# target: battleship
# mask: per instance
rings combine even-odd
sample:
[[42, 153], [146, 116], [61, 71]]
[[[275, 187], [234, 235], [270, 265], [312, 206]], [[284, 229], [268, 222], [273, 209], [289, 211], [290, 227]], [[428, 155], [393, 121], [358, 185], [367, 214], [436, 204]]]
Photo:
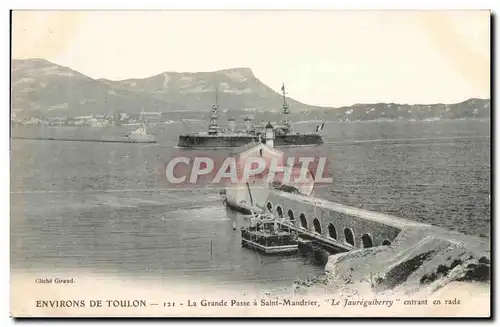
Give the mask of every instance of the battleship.
[[[267, 125], [261, 124], [254, 124], [253, 119], [248, 116], [244, 118], [244, 129], [237, 130], [235, 118], [228, 119], [228, 126], [219, 126], [219, 107], [217, 93], [215, 103], [212, 107], [209, 126], [207, 131], [203, 131], [195, 133], [180, 134], [177, 146], [183, 148], [236, 148], [250, 143], [259, 142], [263, 142], [265, 130]], [[315, 133], [299, 133], [293, 131], [291, 123], [288, 119], [290, 113], [290, 109], [286, 99], [285, 87], [284, 83], [281, 89], [283, 98], [282, 113], [283, 118], [280, 124], [274, 124], [273, 128], [275, 137], [274, 142], [274, 146], [280, 147], [293, 146], [302, 146], [319, 145], [324, 143], [321, 133], [324, 123], [316, 127]]]

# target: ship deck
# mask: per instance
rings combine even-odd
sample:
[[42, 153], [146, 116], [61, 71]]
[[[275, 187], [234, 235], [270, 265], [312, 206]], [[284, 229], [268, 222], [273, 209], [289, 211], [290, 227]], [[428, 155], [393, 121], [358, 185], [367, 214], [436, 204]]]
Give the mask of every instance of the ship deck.
[[252, 137], [257, 138], [257, 135], [250, 134], [246, 133], [225, 133], [213, 134], [209, 134], [205, 132], [199, 132], [197, 133], [190, 133], [182, 134], [179, 136], [184, 137], [199, 137], [210, 138], [239, 137]]

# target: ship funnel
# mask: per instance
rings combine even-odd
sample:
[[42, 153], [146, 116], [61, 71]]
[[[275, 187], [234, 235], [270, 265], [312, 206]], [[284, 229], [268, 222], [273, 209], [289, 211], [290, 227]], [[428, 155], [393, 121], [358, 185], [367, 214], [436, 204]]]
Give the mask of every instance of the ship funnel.
[[228, 120], [228, 127], [229, 131], [234, 133], [235, 131], [236, 133], [236, 126], [235, 119], [231, 119], [233, 118], [229, 119]]

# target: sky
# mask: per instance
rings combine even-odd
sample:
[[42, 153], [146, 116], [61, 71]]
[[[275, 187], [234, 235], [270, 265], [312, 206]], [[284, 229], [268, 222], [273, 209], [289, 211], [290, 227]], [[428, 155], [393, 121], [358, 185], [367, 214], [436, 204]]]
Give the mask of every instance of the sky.
[[335, 107], [363, 103], [387, 102], [404, 103], [456, 103], [472, 97], [490, 98], [490, 11], [324, 11], [14, 11], [12, 21], [12, 55], [14, 59], [29, 58], [43, 58], [60, 65], [67, 66], [90, 77], [117, 80], [148, 77], [166, 71], [187, 72], [210, 71], [238, 67], [250, 67], [257, 78], [278, 92], [284, 82], [289, 96], [306, 104]]

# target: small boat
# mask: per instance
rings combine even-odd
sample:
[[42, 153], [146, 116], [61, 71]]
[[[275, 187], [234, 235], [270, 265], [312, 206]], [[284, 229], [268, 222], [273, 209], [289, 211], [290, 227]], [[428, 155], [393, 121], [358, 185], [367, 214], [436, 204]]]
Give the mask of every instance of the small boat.
[[298, 245], [295, 233], [289, 228], [283, 225], [279, 224], [276, 218], [269, 214], [256, 214], [249, 218], [251, 224], [247, 227], [241, 229], [242, 246], [245, 247], [252, 248], [267, 254], [271, 254], [294, 253], [298, 251]]
[[133, 131], [129, 132], [125, 135], [125, 140], [126, 142], [135, 143], [156, 143], [156, 139], [153, 133], [149, 133], [147, 130], [147, 126], [148, 124], [147, 120], [144, 115], [144, 110], [142, 110], [139, 117], [139, 128]]

